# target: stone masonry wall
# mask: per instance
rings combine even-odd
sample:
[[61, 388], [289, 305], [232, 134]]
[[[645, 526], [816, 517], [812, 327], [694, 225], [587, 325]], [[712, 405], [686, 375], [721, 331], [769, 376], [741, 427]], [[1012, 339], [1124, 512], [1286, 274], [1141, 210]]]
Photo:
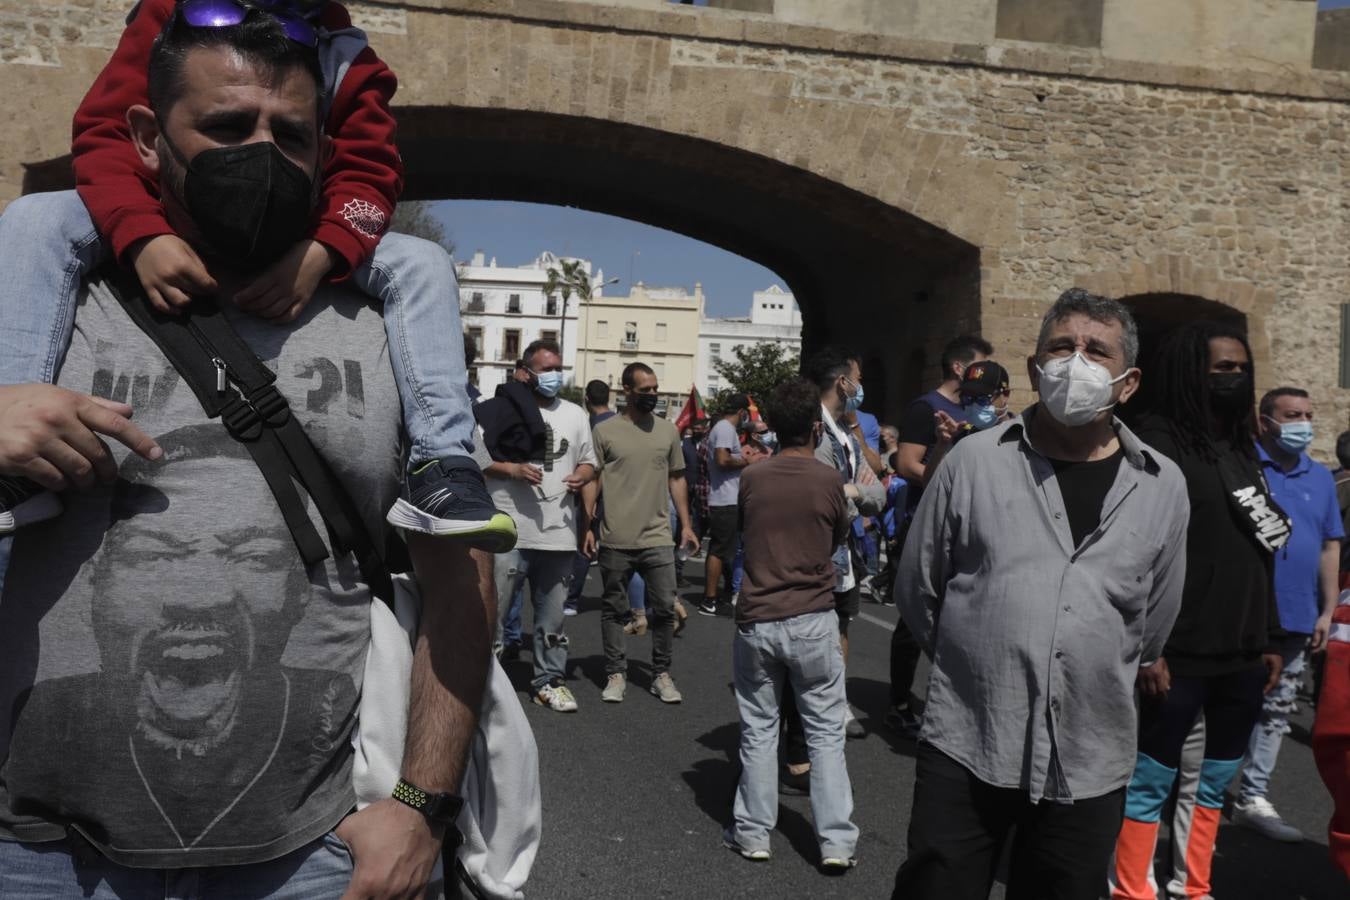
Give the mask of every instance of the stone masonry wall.
[[[635, 124], [716, 142], [812, 172], [916, 216], [979, 248], [982, 330], [997, 343], [1020, 387], [1026, 387], [1019, 358], [1030, 349], [1041, 312], [1062, 289], [1077, 284], [1117, 296], [1157, 293], [1193, 295], [1223, 302], [1249, 316], [1262, 386], [1292, 382], [1312, 389], [1323, 425], [1318, 446], [1325, 454], [1336, 432], [1350, 425], [1350, 392], [1338, 387], [1340, 303], [1350, 302], [1346, 181], [1350, 171], [1350, 108], [1343, 100], [1229, 90], [1203, 79], [1186, 87], [1151, 82], [1153, 68], [1133, 80], [1070, 64], [1058, 75], [1037, 67], [994, 66], [958, 47], [892, 46], [863, 35], [839, 36], [800, 26], [731, 24], [722, 11], [653, 11], [534, 0], [437, 0], [441, 8], [358, 5], [355, 12], [403, 80], [399, 103], [555, 112]], [[11, 127], [0, 143], [0, 202], [17, 194], [22, 165], [66, 152], [69, 114], [111, 47], [121, 3], [93, 0], [30, 7], [0, 0], [0, 89], [10, 105]]]

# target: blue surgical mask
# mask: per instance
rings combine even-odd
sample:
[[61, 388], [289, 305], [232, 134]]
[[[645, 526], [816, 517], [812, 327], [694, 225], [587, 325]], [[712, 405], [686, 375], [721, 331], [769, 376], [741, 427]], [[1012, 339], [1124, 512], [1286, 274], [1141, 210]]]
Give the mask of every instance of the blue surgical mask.
[[975, 428], [981, 430], [986, 429], [997, 423], [1000, 415], [996, 407], [991, 403], [982, 403], [977, 401], [964, 405], [964, 412], [966, 421]]
[[845, 410], [848, 412], [855, 412], [861, 407], [864, 401], [864, 392], [863, 385], [860, 383], [856, 385], [856, 393], [845, 396]]
[[1279, 425], [1279, 431], [1276, 441], [1277, 445], [1287, 452], [1295, 454], [1302, 453], [1312, 443], [1314, 436], [1314, 431], [1312, 423], [1304, 421], [1286, 423]]
[[564, 377], [563, 372], [551, 371], [539, 373], [534, 373], [536, 382], [535, 387], [536, 392], [547, 398], [554, 398], [563, 387]]

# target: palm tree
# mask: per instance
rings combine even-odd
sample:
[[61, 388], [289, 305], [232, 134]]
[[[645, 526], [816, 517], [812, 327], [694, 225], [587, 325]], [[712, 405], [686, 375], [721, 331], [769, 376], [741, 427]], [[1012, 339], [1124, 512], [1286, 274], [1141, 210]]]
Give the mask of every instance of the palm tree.
[[582, 302], [591, 299], [592, 290], [589, 277], [580, 260], [564, 260], [559, 260], [560, 267], [550, 266], [547, 271], [547, 279], [544, 289], [545, 295], [551, 297], [560, 292], [562, 297], [562, 304], [559, 310], [559, 347], [562, 349], [567, 307], [571, 296], [575, 293]]

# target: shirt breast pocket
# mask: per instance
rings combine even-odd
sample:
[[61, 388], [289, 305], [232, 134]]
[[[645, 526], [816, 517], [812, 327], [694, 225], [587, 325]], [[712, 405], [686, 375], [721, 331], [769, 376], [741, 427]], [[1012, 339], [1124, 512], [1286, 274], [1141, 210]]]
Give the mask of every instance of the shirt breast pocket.
[[1129, 617], [1144, 610], [1153, 585], [1153, 566], [1162, 548], [1152, 537], [1141, 530], [1132, 528], [1122, 530], [1114, 535], [1108, 534], [1108, 540], [1097, 548], [1105, 553], [1103, 560], [1103, 585], [1112, 604]]

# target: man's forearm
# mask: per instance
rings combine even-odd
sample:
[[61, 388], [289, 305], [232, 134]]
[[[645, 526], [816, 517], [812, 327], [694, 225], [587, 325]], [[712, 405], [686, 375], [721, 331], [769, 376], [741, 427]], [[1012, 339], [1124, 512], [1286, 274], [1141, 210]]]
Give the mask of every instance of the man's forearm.
[[496, 599], [491, 556], [481, 551], [451, 546], [428, 536], [411, 535], [408, 543], [421, 588], [422, 610], [418, 639], [414, 651], [407, 736], [402, 771], [403, 778], [430, 792], [459, 792], [489, 673], [493, 632], [496, 619]]
[[1320, 557], [1319, 578], [1319, 585], [1322, 601], [1321, 615], [1326, 616], [1334, 615], [1339, 599], [1340, 541], [1326, 541]]
[[675, 502], [678, 520], [682, 529], [691, 529], [691, 519], [689, 509], [687, 483], [684, 477], [680, 475], [669, 479], [669, 486], [670, 492]]

